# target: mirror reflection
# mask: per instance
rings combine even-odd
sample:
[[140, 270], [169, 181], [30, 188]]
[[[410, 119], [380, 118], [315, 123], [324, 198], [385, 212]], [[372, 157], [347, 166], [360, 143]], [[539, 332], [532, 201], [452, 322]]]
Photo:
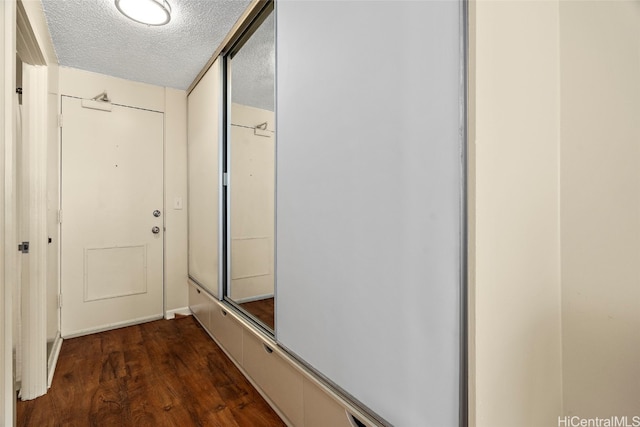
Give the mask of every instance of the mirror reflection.
[[274, 326], [274, 243], [275, 161], [275, 126], [274, 99], [275, 57], [274, 18], [271, 12], [245, 43], [227, 59], [229, 98], [231, 102], [228, 119], [227, 164], [230, 179], [227, 197], [228, 214], [227, 229], [229, 234], [227, 256], [229, 256], [226, 297], [273, 332]]

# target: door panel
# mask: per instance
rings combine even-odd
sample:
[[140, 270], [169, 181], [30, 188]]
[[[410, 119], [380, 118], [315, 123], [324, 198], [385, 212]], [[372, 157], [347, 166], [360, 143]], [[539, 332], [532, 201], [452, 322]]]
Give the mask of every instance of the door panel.
[[[163, 113], [114, 105], [111, 112], [84, 108], [78, 98], [62, 97], [62, 110], [64, 121], [62, 131], [62, 204], [63, 216], [61, 240], [62, 247], [61, 258], [63, 302], [62, 313], [62, 336], [75, 335], [160, 317], [163, 313], [163, 216], [153, 216], [154, 210], [161, 210], [163, 205]], [[157, 233], [151, 231], [158, 226]]]

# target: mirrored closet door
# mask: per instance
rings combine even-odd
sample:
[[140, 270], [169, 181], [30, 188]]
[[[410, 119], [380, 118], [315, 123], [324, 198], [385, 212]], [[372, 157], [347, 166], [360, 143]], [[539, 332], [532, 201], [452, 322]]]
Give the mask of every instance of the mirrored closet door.
[[275, 110], [274, 106], [275, 48], [274, 17], [271, 6], [260, 15], [251, 27], [226, 56], [226, 170], [227, 174], [226, 183], [226, 283], [225, 298], [272, 334], [274, 330], [274, 246], [275, 224], [274, 217], [275, 187]]

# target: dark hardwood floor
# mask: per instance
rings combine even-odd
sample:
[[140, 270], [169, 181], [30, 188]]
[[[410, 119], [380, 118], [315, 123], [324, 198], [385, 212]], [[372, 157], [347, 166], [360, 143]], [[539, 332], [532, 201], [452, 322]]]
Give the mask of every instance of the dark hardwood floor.
[[274, 298], [269, 298], [240, 304], [241, 307], [264, 323], [268, 326], [273, 330], [274, 328]]
[[150, 426], [217, 426], [224, 427], [285, 426], [281, 420], [221, 350], [191, 316], [171, 320], [162, 320], [82, 337], [64, 340], [52, 385], [47, 394], [37, 399], [17, 404], [17, 426], [77, 426], [133, 427]]

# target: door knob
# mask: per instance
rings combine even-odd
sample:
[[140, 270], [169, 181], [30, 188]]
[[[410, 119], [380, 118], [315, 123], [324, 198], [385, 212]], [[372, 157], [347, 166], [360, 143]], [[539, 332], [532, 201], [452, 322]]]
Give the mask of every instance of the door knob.
[[158, 234], [160, 232], [160, 228], [158, 226], [154, 226], [152, 229], [152, 233], [154, 234]]
[[156, 217], [160, 217], [161, 215], [161, 211], [159, 210], [154, 210], [153, 212], [153, 216]]

